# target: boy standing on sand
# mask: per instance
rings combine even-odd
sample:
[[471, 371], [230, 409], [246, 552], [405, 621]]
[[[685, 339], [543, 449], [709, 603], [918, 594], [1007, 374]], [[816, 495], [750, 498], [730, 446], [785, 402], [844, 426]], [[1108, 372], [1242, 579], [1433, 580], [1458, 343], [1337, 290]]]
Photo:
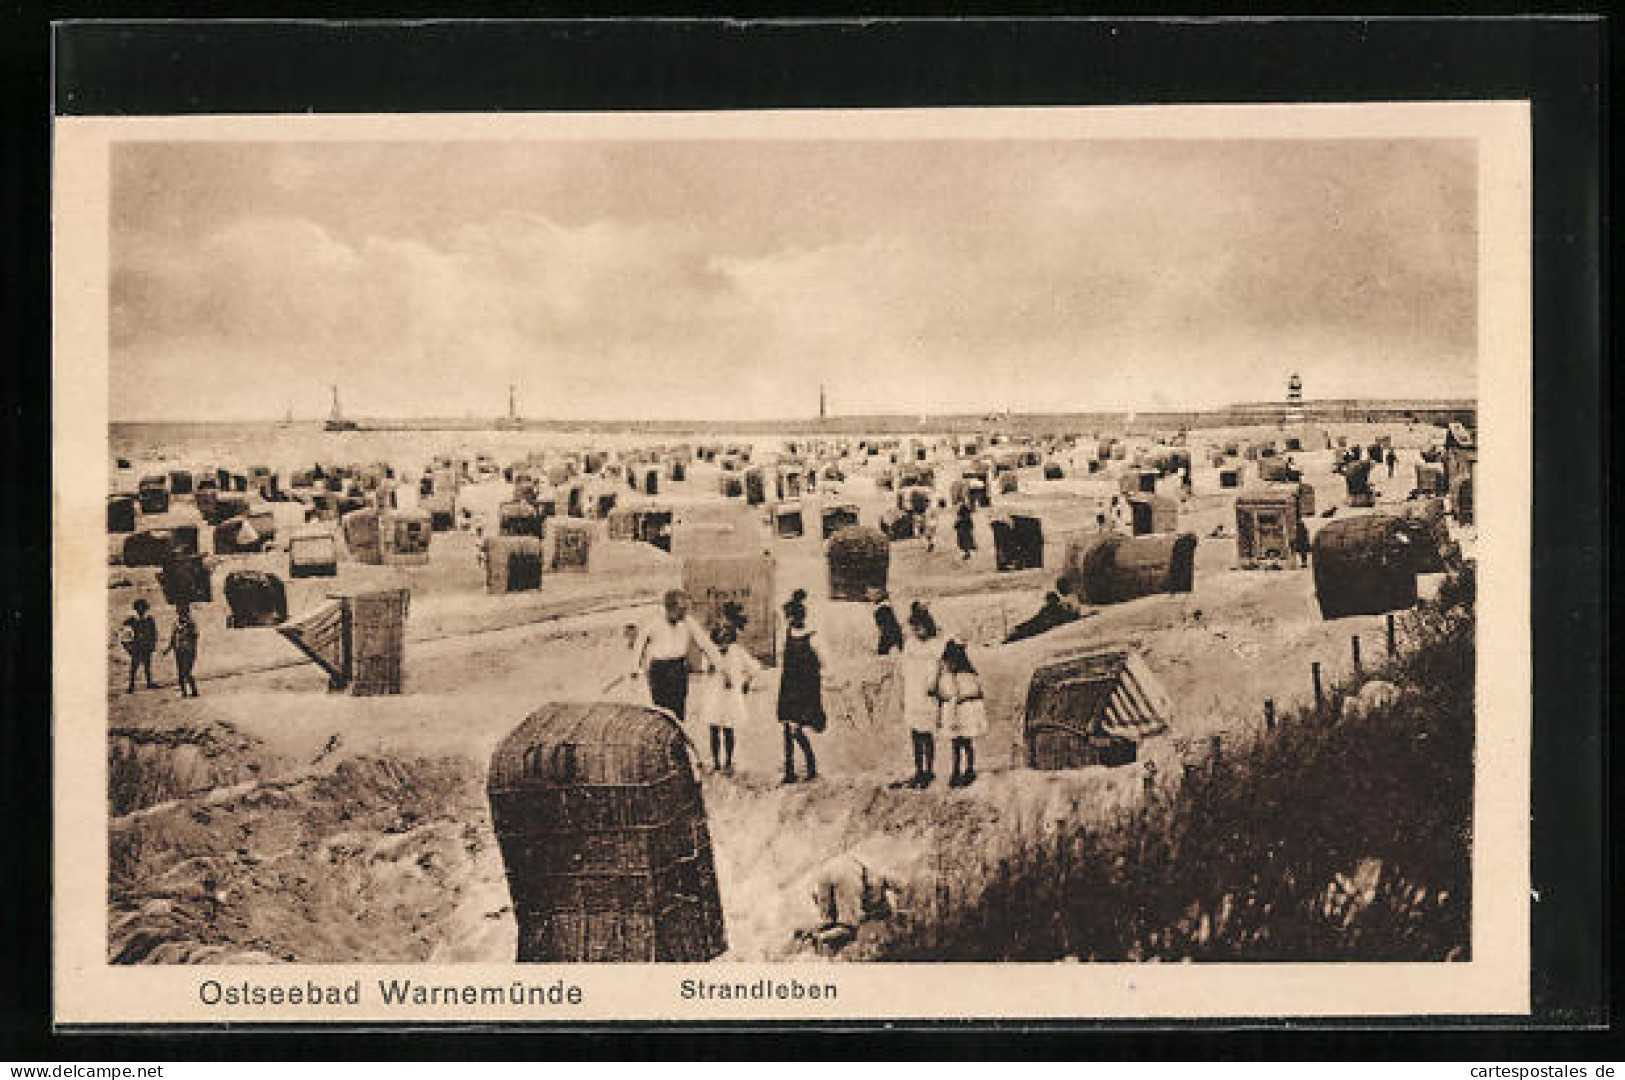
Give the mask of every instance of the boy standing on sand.
[[155, 620], [148, 614], [149, 604], [145, 599], [136, 599], [133, 605], [134, 614], [125, 620], [120, 629], [120, 641], [131, 660], [127, 693], [134, 693], [136, 686], [137, 669], [144, 669], [147, 689], [157, 688], [152, 673], [152, 657], [157, 645], [158, 632]]
[[199, 636], [197, 627], [191, 616], [188, 603], [177, 604], [177, 616], [165, 654], [173, 653], [175, 657], [178, 683], [181, 696], [199, 697], [194, 671]]

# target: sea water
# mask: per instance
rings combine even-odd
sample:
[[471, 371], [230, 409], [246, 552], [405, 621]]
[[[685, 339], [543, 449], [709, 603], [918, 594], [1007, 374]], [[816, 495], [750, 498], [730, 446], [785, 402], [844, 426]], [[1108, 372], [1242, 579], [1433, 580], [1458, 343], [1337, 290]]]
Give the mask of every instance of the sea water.
[[609, 433], [601, 431], [396, 428], [328, 433], [320, 422], [193, 423], [112, 423], [109, 429], [111, 458], [129, 460], [133, 474], [162, 473], [172, 469], [197, 470], [222, 467], [240, 472], [259, 465], [283, 475], [318, 464], [389, 463], [402, 476], [415, 476], [440, 456], [468, 459], [487, 454], [500, 466], [520, 460], [532, 453], [583, 449], [620, 450], [643, 446], [705, 443], [750, 446], [754, 454], [779, 450], [787, 439], [775, 436], [729, 434], [722, 432], [695, 435], [643, 432]]

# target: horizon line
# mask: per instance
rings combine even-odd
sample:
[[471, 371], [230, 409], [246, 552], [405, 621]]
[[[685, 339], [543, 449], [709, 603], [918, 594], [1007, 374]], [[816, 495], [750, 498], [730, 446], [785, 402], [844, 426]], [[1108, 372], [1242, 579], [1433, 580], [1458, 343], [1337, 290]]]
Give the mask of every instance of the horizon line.
[[[1077, 417], [1118, 417], [1284, 411], [1290, 406], [1279, 401], [1250, 401], [1218, 406], [1046, 410], [1002, 410], [986, 412], [923, 412], [905, 411], [751, 418], [729, 417], [670, 417], [666, 418], [518, 416], [522, 425], [617, 424], [623, 425], [736, 424], [810, 424], [863, 421], [973, 420], [982, 421]], [[1307, 412], [1320, 408], [1421, 409], [1477, 408], [1477, 397], [1448, 397], [1344, 398], [1306, 399], [1294, 407]], [[345, 419], [359, 423], [386, 424], [422, 424], [441, 423], [459, 425], [513, 422], [506, 414], [476, 415], [346, 415]], [[270, 415], [261, 417], [213, 418], [109, 418], [109, 424], [188, 424], [287, 423], [287, 416]], [[295, 424], [324, 423], [328, 417], [313, 415], [292, 418]]]

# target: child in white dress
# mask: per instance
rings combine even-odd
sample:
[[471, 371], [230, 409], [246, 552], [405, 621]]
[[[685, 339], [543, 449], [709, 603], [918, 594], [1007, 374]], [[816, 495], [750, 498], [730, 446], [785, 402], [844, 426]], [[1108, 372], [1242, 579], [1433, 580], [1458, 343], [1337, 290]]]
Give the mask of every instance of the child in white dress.
[[723, 621], [713, 628], [710, 636], [719, 656], [706, 675], [701, 715], [709, 727], [709, 742], [714, 771], [732, 776], [735, 742], [735, 727], [746, 723], [748, 714], [745, 695], [752, 689], [762, 672], [761, 666], [745, 647], [738, 644], [738, 634], [744, 623], [743, 614], [731, 609], [725, 612]]

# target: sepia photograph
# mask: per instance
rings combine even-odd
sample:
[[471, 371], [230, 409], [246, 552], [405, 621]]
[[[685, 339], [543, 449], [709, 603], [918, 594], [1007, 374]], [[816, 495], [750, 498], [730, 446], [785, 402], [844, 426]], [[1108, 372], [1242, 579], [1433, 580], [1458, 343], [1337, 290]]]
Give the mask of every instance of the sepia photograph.
[[[100, 203], [91, 223], [60, 224], [59, 303], [83, 316], [58, 341], [58, 545], [88, 576], [58, 576], [59, 903], [57, 946], [68, 982], [105, 980], [78, 1013], [223, 1019], [256, 1005], [316, 1006], [298, 1019], [403, 1015], [402, 1008], [668, 1016], [761, 1015], [1056, 1015], [1293, 1012], [1299, 984], [1359, 980], [1351, 1010], [1465, 1012], [1524, 1008], [1527, 989], [1527, 577], [1527, 112], [1516, 104], [540, 118], [281, 118], [63, 122], [58, 199]], [[614, 991], [582, 965], [620, 965]]]

